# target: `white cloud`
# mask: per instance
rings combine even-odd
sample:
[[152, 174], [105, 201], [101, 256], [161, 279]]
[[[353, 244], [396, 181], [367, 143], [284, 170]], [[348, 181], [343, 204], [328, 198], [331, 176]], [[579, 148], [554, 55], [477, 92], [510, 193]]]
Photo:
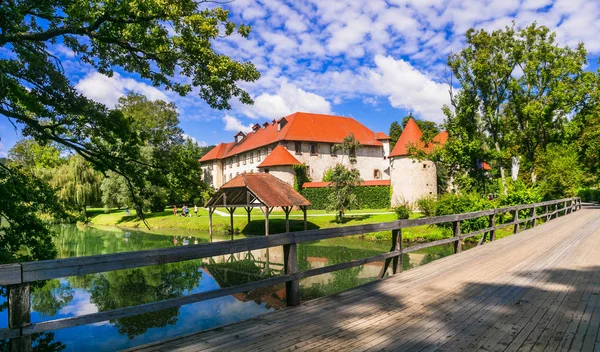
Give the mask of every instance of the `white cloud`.
[[151, 100], [160, 100], [171, 101], [163, 92], [156, 88], [131, 78], [124, 78], [115, 72], [113, 77], [108, 77], [97, 72], [92, 72], [80, 80], [75, 86], [77, 90], [87, 97], [103, 104], [110, 108], [114, 107], [117, 103], [119, 98], [131, 91], [143, 94]]
[[208, 143], [204, 141], [199, 141], [194, 137], [184, 133], [183, 136], [184, 139], [188, 139], [192, 141], [192, 142], [197, 144], [198, 146], [203, 147], [208, 146]]
[[383, 95], [387, 95], [391, 105], [395, 107], [413, 111], [418, 115], [428, 120], [439, 122], [443, 122], [443, 115], [441, 109], [443, 105], [449, 103], [449, 87], [447, 84], [437, 83], [404, 60], [396, 60], [389, 56], [379, 56], [374, 57], [377, 68], [370, 70], [370, 80], [374, 90]]
[[51, 49], [53, 53], [58, 54], [58, 56], [62, 56], [67, 58], [71, 58], [75, 57], [75, 53], [74, 51], [63, 44], [57, 44], [53, 46], [52, 45]]
[[229, 115], [225, 115], [222, 120], [225, 124], [225, 130], [228, 131], [237, 132], [241, 131], [245, 133], [249, 133], [252, 129], [252, 125], [254, 124], [245, 125], [238, 119], [234, 117]]
[[263, 117], [272, 118], [279, 118], [290, 114], [299, 111], [328, 114], [332, 113], [330, 102], [321, 96], [304, 90], [291, 83], [283, 82], [278, 90], [277, 94], [271, 94], [263, 93], [254, 99], [254, 105], [242, 107], [246, 115], [253, 118]]

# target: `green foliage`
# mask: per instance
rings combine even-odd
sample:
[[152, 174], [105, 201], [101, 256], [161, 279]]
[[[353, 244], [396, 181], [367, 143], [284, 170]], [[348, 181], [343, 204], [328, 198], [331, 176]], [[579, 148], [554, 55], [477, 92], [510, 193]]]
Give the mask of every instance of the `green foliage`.
[[525, 204], [531, 204], [543, 201], [543, 197], [536, 186], [529, 186], [523, 181], [519, 179], [515, 181], [509, 180], [507, 184], [507, 195], [502, 195], [498, 198], [498, 202], [499, 206], [509, 206]]
[[395, 206], [393, 209], [396, 215], [399, 220], [408, 219], [409, 219], [410, 216], [412, 212], [408, 203], [403, 203]]
[[[360, 202], [361, 208], [366, 209], [389, 209], [391, 205], [390, 198], [390, 186], [358, 186], [353, 189], [353, 192]], [[333, 191], [328, 187], [321, 188], [304, 188], [300, 193], [312, 203], [311, 209], [315, 209], [322, 210], [327, 209], [327, 205], [329, 194]]]
[[61, 203], [67, 208], [80, 211], [84, 219], [87, 217], [86, 210], [87, 206], [98, 204], [101, 198], [100, 186], [101, 184], [100, 174], [93, 169], [90, 163], [88, 163], [82, 156], [74, 155], [69, 158], [67, 163], [62, 165], [52, 172], [54, 175], [50, 182], [51, 186], [56, 189], [56, 195]]
[[584, 188], [578, 190], [577, 195], [579, 197], [583, 200], [581, 201], [589, 202], [600, 203], [600, 189]]
[[325, 182], [331, 182], [332, 180], [333, 168], [328, 168], [324, 173], [323, 178], [322, 176], [322, 181]]
[[52, 144], [42, 145], [34, 140], [25, 138], [18, 141], [9, 151], [8, 158], [10, 161], [10, 165], [14, 167], [19, 167], [23, 170], [35, 175], [39, 176], [39, 172], [35, 172], [40, 168], [47, 169], [55, 168], [65, 163], [67, 159], [60, 157], [60, 150]]
[[[356, 140], [353, 134], [351, 133], [345, 137], [342, 143], [334, 144], [332, 148], [332, 151], [342, 155], [348, 155], [350, 164], [354, 165], [357, 161], [356, 157], [356, 153], [360, 146], [360, 141]], [[335, 174], [335, 166], [333, 172]], [[334, 175], [331, 176], [335, 177]], [[343, 164], [343, 158], [342, 161]]]
[[305, 182], [309, 182], [310, 180], [307, 174], [307, 168], [306, 164], [302, 164], [300, 165], [293, 165], [294, 173], [295, 171], [294, 184], [294, 188], [298, 191], [302, 190], [302, 186]]
[[557, 199], [575, 196], [584, 179], [584, 171], [579, 161], [579, 157], [577, 151], [573, 145], [558, 145], [554, 144], [548, 146], [547, 152], [541, 159], [541, 165], [539, 177], [540, 179], [539, 186], [540, 192], [545, 199]]
[[349, 169], [341, 164], [336, 164], [332, 173], [332, 179], [330, 187], [331, 191], [327, 198], [327, 210], [335, 210], [337, 214], [336, 217], [337, 221], [343, 221], [344, 211], [354, 209], [360, 207], [360, 201], [353, 191], [361, 182], [360, 173], [357, 169]]
[[[440, 216], [447, 215], [465, 213], [495, 208], [495, 206], [493, 202], [475, 193], [470, 193], [468, 194], [446, 194], [441, 196], [435, 204], [435, 212], [436, 216]], [[480, 218], [472, 219], [461, 221], [461, 233], [467, 233], [485, 228], [489, 225], [487, 217]], [[445, 223], [437, 225], [446, 229], [452, 229], [453, 223]]]
[[390, 143], [390, 150], [394, 150], [393, 149], [395, 145], [402, 133], [403, 129], [403, 127], [396, 121], [395, 121], [391, 123], [389, 131]]
[[13, 168], [0, 165], [0, 263], [49, 259], [53, 258], [57, 254], [51, 239], [53, 235], [44, 221], [40, 218], [40, 214], [48, 214], [60, 219], [67, 217], [57, 200], [54, 193], [47, 183], [42, 180]]
[[436, 198], [432, 196], [426, 196], [421, 198], [420, 198], [416, 201], [416, 205], [418, 209], [422, 212], [425, 217], [431, 217], [436, 215], [435, 211], [436, 203]]
[[468, 189], [483, 192], [489, 180], [480, 165], [483, 160], [492, 166], [492, 176], [500, 175], [504, 189], [507, 177], [506, 171], [510, 166], [512, 157], [521, 157], [521, 167], [533, 182], [536, 178], [536, 171], [549, 144], [563, 140], [568, 117], [577, 110], [582, 96], [581, 79], [586, 61], [586, 52], [581, 44], [574, 49], [559, 46], [548, 28], [534, 24], [520, 30], [509, 27], [491, 32], [471, 29], [466, 33], [466, 48], [450, 56], [448, 63], [462, 90], [452, 96], [453, 110], [447, 107], [443, 110], [448, 120], [446, 125], [449, 135], [449, 140], [445, 147], [442, 159], [452, 167], [454, 173], [467, 173], [469, 182], [464, 182]]
[[[251, 96], [238, 85], [243, 82], [253, 82], [261, 76], [252, 64], [239, 62], [214, 51], [213, 44], [224, 38], [235, 34], [247, 39], [251, 28], [244, 25], [237, 25], [229, 19], [229, 12], [220, 7], [192, 0], [165, 3], [155, 0], [141, 2], [61, 2], [41, 0], [32, 2], [19, 1], [0, 5], [0, 47], [5, 52], [0, 61], [0, 115], [19, 126], [21, 134], [43, 145], [54, 143], [86, 159], [100, 172], [113, 171], [127, 179], [127, 186], [133, 188], [146, 187], [146, 169], [163, 167], [159, 165], [141, 165], [144, 158], [141, 154], [143, 135], [122, 111], [110, 109], [85, 97], [75, 88], [65, 72], [66, 63], [51, 53], [58, 42], [76, 55], [78, 61], [107, 76], [112, 76], [116, 68], [148, 80], [153, 84], [184, 96], [194, 91], [212, 108], [228, 110], [230, 100], [235, 98], [246, 104], [252, 103]], [[55, 202], [47, 195], [44, 187], [32, 184], [35, 180], [23, 170], [12, 170], [2, 174], [1, 184], [19, 174], [18, 181], [4, 187], [6, 196], [14, 197], [32, 191], [33, 195], [1, 204], [14, 206], [20, 202], [28, 205], [20, 208], [21, 212], [34, 212], [46, 207], [53, 207]], [[3, 207], [0, 211], [11, 226], [24, 232], [15, 236], [14, 240], [22, 240], [24, 235], [33, 238], [35, 243], [43, 231], [37, 224], [35, 215], [31, 215], [32, 228], [13, 226], [22, 222], [23, 216]], [[148, 199], [144, 189], [131, 192], [136, 203], [138, 195]], [[47, 259], [45, 250], [40, 258], [24, 256], [33, 259]], [[31, 205], [38, 201], [49, 201], [46, 205]], [[31, 241], [24, 240], [21, 244], [26, 247], [31, 246]], [[13, 253], [21, 253], [19, 248], [12, 248]], [[11, 239], [12, 245], [20, 246]]]

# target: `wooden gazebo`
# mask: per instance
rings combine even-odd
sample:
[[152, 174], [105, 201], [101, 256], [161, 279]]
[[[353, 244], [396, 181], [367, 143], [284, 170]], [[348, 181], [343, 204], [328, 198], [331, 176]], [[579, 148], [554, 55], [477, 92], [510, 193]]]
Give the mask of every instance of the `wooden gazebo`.
[[303, 211], [304, 217], [304, 229], [307, 230], [307, 207], [312, 204], [292, 187], [282, 180], [267, 173], [261, 173], [251, 174], [245, 173], [237, 176], [223, 185], [211, 199], [207, 202], [206, 207], [209, 211], [209, 231], [211, 238], [213, 233], [212, 224], [212, 216], [217, 207], [226, 208], [230, 215], [231, 229], [233, 233], [234, 225], [233, 214], [236, 209], [242, 207], [246, 210], [248, 218], [248, 223], [250, 223], [252, 210], [257, 207], [261, 209], [265, 216], [265, 235], [269, 235], [269, 215], [274, 207], [281, 207], [285, 213], [286, 217], [286, 232], [289, 232], [289, 215], [294, 207], [298, 207]]

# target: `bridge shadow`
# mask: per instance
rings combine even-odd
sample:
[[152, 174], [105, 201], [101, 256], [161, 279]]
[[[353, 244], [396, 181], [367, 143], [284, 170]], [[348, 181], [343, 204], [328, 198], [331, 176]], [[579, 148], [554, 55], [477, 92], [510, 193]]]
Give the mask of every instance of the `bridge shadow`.
[[[265, 235], [265, 219], [259, 220], [252, 220], [243, 227], [240, 232], [245, 235]], [[286, 232], [286, 223], [285, 219], [277, 218], [270, 218], [269, 221], [269, 234], [275, 234], [282, 233]], [[290, 231], [304, 231], [304, 221], [297, 219], [290, 219]], [[308, 220], [307, 229], [310, 230], [319, 229], [320, 226]]]
[[[558, 269], [520, 272], [516, 277], [527, 281], [521, 285], [515, 284], [500, 285], [470, 282], [446, 296], [424, 305], [408, 302], [411, 298], [386, 291], [386, 280], [361, 287], [330, 296], [327, 300], [333, 304], [329, 312], [334, 319], [330, 318], [322, 324], [325, 333], [320, 333], [317, 340], [295, 342], [292, 349], [309, 346], [320, 351], [344, 345], [344, 350], [412, 350], [416, 351], [441, 349], [452, 351], [481, 349], [486, 350], [503, 350], [509, 347], [528, 350], [532, 348], [591, 350], [598, 348], [600, 303], [600, 267], [590, 267], [582, 270]], [[354, 291], [368, 289], [368, 295], [356, 296], [356, 299], [339, 306], [334, 302], [343, 300]], [[315, 325], [320, 323], [315, 315]]]

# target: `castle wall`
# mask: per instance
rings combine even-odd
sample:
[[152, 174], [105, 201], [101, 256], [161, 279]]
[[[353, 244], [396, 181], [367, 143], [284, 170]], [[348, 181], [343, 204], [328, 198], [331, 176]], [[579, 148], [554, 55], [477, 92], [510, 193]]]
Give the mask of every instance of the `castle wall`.
[[396, 205], [406, 200], [411, 206], [420, 198], [427, 196], [435, 196], [437, 193], [437, 186], [436, 165], [431, 161], [420, 161], [406, 157], [393, 157], [390, 162], [392, 193], [392, 205]]

